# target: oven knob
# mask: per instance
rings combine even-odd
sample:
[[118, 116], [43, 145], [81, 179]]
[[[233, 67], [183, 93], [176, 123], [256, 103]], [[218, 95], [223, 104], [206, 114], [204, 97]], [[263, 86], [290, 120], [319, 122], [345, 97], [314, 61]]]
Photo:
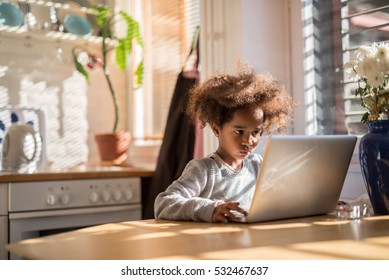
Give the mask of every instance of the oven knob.
[[99, 198], [99, 194], [97, 192], [93, 192], [91, 193], [90, 193], [89, 197], [90, 201], [94, 203], [98, 202]]
[[65, 205], [69, 204], [70, 199], [70, 195], [66, 193], [63, 193], [62, 195], [61, 193], [60, 200], [63, 205]]
[[122, 193], [119, 191], [117, 190], [113, 192], [113, 197], [115, 201], [120, 201], [122, 198]]
[[109, 192], [108, 191], [104, 191], [103, 193], [102, 191], [102, 199], [104, 202], [108, 202], [110, 200], [111, 196]]
[[124, 191], [125, 198], [128, 202], [129, 201], [133, 198], [133, 194], [132, 190], [128, 190], [130, 189]]
[[47, 204], [51, 206], [54, 206], [56, 204], [57, 200], [56, 196], [53, 194], [49, 194], [46, 199]]

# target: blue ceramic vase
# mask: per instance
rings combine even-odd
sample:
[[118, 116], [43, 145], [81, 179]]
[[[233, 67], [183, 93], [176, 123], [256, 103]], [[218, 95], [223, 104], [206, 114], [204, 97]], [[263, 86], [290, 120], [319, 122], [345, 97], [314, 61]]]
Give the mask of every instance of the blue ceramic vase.
[[378, 121], [367, 121], [368, 133], [363, 136], [360, 142], [359, 151], [359, 157], [362, 173], [367, 191], [374, 211], [375, 215], [384, 215], [389, 214], [389, 120], [382, 120]]

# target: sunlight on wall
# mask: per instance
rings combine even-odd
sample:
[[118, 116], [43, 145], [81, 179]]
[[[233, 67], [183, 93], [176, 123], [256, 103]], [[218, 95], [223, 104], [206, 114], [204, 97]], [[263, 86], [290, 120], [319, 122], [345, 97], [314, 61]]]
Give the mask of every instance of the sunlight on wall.
[[44, 111], [46, 118], [46, 129], [48, 161], [53, 169], [60, 169], [69, 168], [87, 161], [88, 149], [86, 145], [87, 131], [88, 127], [86, 117], [86, 85], [82, 78], [77, 75], [73, 75], [62, 83], [54, 86], [48, 86], [45, 81], [34, 83], [27, 77], [21, 80], [20, 97], [20, 107], [31, 107], [40, 108]]
[[[316, 96], [315, 80], [314, 63], [314, 39], [315, 41], [314, 32], [314, 27], [312, 23], [304, 25], [303, 33], [305, 42], [304, 55], [304, 67], [306, 70], [304, 82], [305, 94], [304, 98], [305, 102], [306, 128], [306, 132], [308, 135], [317, 133], [317, 124], [315, 119], [316, 113], [316, 108], [315, 104]], [[312, 9], [312, 5], [307, 5], [303, 10], [303, 16], [305, 21], [310, 22], [306, 19], [313, 18]]]
[[[8, 92], [7, 88], [1, 85], [1, 82], [0, 84], [0, 107], [5, 105], [8, 104]], [[4, 76], [9, 67], [0, 65], [0, 78]]]
[[7, 88], [4, 87], [0, 85], [0, 106], [6, 106], [8, 103], [8, 93]]
[[45, 135], [44, 143], [45, 153], [50, 167], [54, 169], [68, 169], [87, 162], [88, 158], [88, 148], [87, 144], [88, 132], [87, 107], [87, 86], [83, 77], [74, 71], [74, 67], [70, 59], [70, 50], [68, 46], [62, 46], [64, 55], [59, 57], [58, 48], [58, 43], [50, 44], [40, 43], [36, 41], [30, 44], [20, 39], [10, 38], [2, 42], [2, 48], [0, 52], [0, 106], [26, 107], [42, 110], [44, 114], [45, 126], [43, 130]]

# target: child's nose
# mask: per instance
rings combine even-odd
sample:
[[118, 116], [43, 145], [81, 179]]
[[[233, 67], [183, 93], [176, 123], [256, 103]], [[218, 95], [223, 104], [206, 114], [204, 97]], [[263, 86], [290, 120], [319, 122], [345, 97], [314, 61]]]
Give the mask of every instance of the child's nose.
[[248, 136], [247, 134], [246, 138], [245, 136], [242, 142], [243, 145], [251, 145], [253, 144], [255, 139], [254, 138], [250, 133]]

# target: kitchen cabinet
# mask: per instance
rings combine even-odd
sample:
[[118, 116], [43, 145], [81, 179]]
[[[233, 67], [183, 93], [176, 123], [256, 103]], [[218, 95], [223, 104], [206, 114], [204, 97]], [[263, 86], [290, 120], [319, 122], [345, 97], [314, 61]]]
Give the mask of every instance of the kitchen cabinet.
[[[0, 173], [0, 259], [6, 259], [7, 255], [4, 248], [7, 243], [35, 236], [43, 236], [78, 228], [107, 223], [132, 220], [141, 220], [144, 211], [142, 202], [148, 194], [149, 182], [154, 170], [148, 167], [127, 167], [91, 166], [72, 170], [52, 171], [48, 170], [30, 174]], [[10, 258], [17, 258], [12, 254]]]
[[3, 183], [0, 183], [0, 260], [8, 258], [7, 257], [7, 253], [5, 249], [5, 246], [8, 242], [8, 211], [7, 207], [8, 203], [8, 191], [7, 184]]

